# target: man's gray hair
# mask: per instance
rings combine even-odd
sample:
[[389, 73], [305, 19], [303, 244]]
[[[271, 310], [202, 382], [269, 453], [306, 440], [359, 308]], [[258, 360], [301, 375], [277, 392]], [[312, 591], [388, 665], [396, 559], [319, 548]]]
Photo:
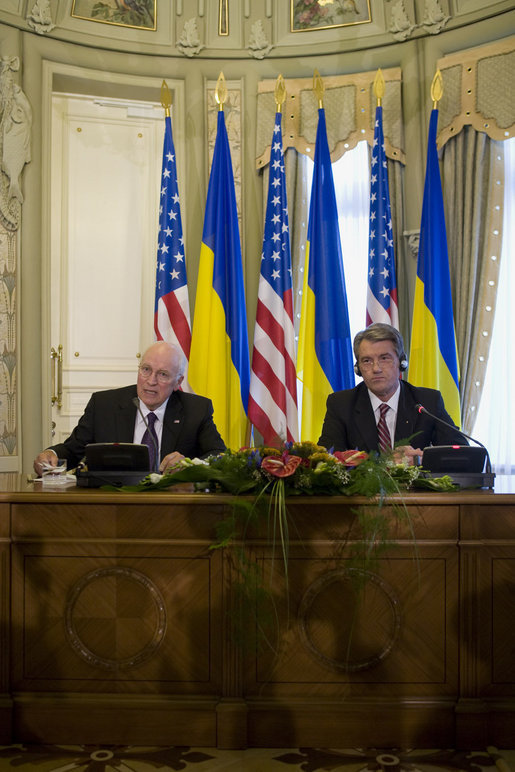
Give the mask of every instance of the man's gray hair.
[[353, 348], [356, 361], [358, 361], [358, 353], [361, 342], [365, 340], [373, 343], [387, 340], [393, 343], [396, 353], [400, 361], [406, 358], [402, 336], [398, 330], [389, 324], [377, 322], [372, 324], [364, 330], [357, 333], [354, 339]]

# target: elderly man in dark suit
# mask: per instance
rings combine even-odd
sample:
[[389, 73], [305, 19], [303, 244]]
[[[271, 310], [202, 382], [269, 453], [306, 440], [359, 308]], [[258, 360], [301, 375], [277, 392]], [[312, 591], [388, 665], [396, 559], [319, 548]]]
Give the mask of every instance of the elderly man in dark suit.
[[160, 458], [159, 470], [163, 472], [184, 457], [203, 457], [224, 451], [225, 445], [214, 423], [212, 400], [178, 390], [184, 378], [186, 361], [182, 351], [176, 346], [160, 341], [147, 348], [138, 369], [137, 385], [98, 392], [92, 395], [77, 426], [66, 440], [41, 452], [34, 461], [34, 469], [39, 475], [46, 464], [55, 465], [58, 458], [67, 459], [69, 469], [76, 466], [83, 456], [86, 444], [102, 442], [132, 442], [141, 443], [147, 430], [149, 413], [157, 417], [152, 419]]
[[400, 379], [400, 373], [408, 367], [401, 334], [393, 326], [381, 323], [374, 323], [356, 335], [353, 345], [356, 360], [355, 371], [364, 381], [354, 388], [333, 393], [327, 398], [327, 408], [319, 444], [339, 451], [355, 449], [371, 452], [396, 447], [398, 458], [405, 458], [412, 463], [422, 454], [423, 448], [432, 445], [467, 444], [466, 440], [456, 431], [443, 425], [426, 414], [420, 413], [417, 408], [420, 404], [440, 419], [454, 426], [452, 420], [445, 409], [441, 393], [433, 389], [416, 387]]

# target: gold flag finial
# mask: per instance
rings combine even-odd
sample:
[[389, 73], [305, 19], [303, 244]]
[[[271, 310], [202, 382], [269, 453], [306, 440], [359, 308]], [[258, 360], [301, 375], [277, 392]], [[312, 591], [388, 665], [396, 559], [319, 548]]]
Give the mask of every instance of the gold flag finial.
[[377, 100], [377, 106], [381, 106], [382, 100], [384, 96], [385, 90], [385, 80], [380, 67], [377, 71], [374, 81], [373, 88], [374, 94]]
[[431, 97], [433, 101], [433, 109], [436, 109], [439, 102], [443, 95], [443, 81], [441, 71], [437, 70], [433, 79], [431, 86]]
[[285, 82], [281, 73], [277, 78], [274, 92], [276, 107], [276, 112], [281, 112], [282, 106], [286, 98], [286, 91]]
[[313, 78], [313, 90], [318, 100], [318, 108], [321, 109], [323, 108], [323, 104], [324, 86], [323, 81], [317, 69], [315, 68]]
[[172, 98], [170, 90], [167, 85], [165, 80], [163, 79], [161, 87], [161, 103], [165, 111], [165, 117], [170, 117], [170, 109], [172, 102]]
[[225, 78], [223, 72], [220, 72], [217, 82], [215, 93], [215, 97], [216, 101], [219, 105], [219, 110], [223, 110], [223, 106], [227, 98], [227, 90]]

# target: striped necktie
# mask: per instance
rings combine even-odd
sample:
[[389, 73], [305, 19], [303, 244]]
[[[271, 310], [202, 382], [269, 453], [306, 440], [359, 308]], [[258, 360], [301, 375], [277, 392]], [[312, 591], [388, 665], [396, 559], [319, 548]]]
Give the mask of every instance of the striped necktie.
[[390, 433], [386, 421], [386, 414], [390, 408], [388, 404], [384, 403], [380, 407], [380, 417], [377, 426], [379, 442], [379, 448], [382, 453], [389, 451], [392, 446]]
[[148, 427], [145, 432], [142, 438], [142, 444], [147, 445], [149, 453], [150, 471], [157, 471], [156, 464], [156, 460], [159, 461], [158, 454], [159, 445], [157, 435], [154, 426], [157, 417], [155, 413], [149, 412], [147, 416]]

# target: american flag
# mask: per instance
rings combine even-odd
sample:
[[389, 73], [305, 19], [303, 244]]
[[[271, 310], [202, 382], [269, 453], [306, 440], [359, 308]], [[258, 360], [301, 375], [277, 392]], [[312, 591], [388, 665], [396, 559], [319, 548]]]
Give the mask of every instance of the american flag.
[[374, 142], [372, 154], [371, 167], [369, 230], [369, 248], [366, 326], [374, 322], [387, 323], [399, 328], [397, 290], [394, 257], [393, 238], [388, 180], [387, 163], [385, 151], [382, 121], [382, 106], [376, 106]]
[[[157, 257], [154, 326], [156, 339], [179, 345], [188, 360], [190, 351], [191, 331], [184, 244], [178, 188], [175, 154], [172, 132], [171, 118], [168, 114], [165, 119], [165, 131], [163, 152]], [[186, 375], [181, 388], [186, 391], [190, 391]]]
[[268, 196], [265, 221], [251, 374], [249, 408], [248, 414], [252, 423], [262, 436], [265, 443], [272, 443], [278, 440], [295, 441], [298, 437], [298, 423], [291, 265], [287, 200], [281, 125], [281, 113], [277, 111], [271, 148]]

